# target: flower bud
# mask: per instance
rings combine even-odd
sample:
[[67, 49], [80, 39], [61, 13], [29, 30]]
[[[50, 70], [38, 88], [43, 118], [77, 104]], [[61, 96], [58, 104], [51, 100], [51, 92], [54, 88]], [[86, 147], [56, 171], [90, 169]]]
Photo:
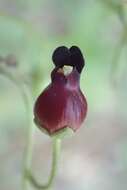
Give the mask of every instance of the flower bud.
[[[81, 52], [79, 48], [75, 46], [73, 46], [69, 49], [63, 46], [62, 47], [58, 47], [54, 52], [52, 58], [55, 65], [55, 67], [51, 73], [51, 82], [47, 88], [43, 91], [37, 99], [35, 103], [34, 109], [35, 121], [39, 128], [44, 129], [51, 135], [57, 132], [59, 132], [66, 128], [70, 128], [74, 131], [75, 131], [80, 127], [84, 120], [86, 116], [87, 108], [87, 104], [86, 99], [80, 89], [80, 75], [82, 70], [84, 66], [84, 60]], [[68, 65], [73, 67], [72, 72], [66, 75], [65, 76], [64, 69], [64, 65]]]

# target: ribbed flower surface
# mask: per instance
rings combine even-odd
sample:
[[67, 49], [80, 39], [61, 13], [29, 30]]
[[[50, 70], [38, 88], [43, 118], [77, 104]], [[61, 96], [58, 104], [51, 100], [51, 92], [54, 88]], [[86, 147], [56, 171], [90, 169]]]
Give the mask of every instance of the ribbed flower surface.
[[[55, 67], [51, 74], [51, 82], [47, 88], [43, 91], [37, 99], [35, 103], [34, 109], [35, 121], [37, 125], [41, 128], [41, 127], [47, 130], [49, 134], [53, 134], [53, 133], [57, 132], [66, 127], [68, 127], [75, 131], [80, 127], [86, 116], [87, 108], [87, 103], [85, 98], [80, 89], [80, 84], [79, 86], [80, 78], [80, 74], [84, 65], [83, 58], [79, 48], [73, 46], [69, 49], [74, 49], [75, 52], [72, 57], [72, 55], [67, 48], [63, 46], [56, 49], [53, 55], [53, 60], [55, 64]], [[63, 67], [65, 65], [69, 65], [73, 67], [73, 68], [70, 74], [66, 75], [64, 74]], [[76, 56], [75, 59], [74, 58], [73, 60], [74, 56]]]

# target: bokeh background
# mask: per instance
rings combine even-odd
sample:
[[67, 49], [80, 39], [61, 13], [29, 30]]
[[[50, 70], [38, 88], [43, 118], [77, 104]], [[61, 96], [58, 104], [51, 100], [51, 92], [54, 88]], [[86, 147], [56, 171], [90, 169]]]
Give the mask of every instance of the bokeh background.
[[[126, 190], [127, 188], [127, 45], [127, 0], [26, 0], [0, 0], [0, 65], [5, 65], [7, 71], [21, 83], [26, 84], [31, 90], [31, 96], [35, 100], [37, 96], [41, 91], [50, 81], [50, 73], [53, 67], [51, 59], [52, 53], [57, 46], [64, 45], [69, 47], [75, 45], [80, 47], [85, 57], [86, 65], [81, 78], [81, 87], [87, 98], [89, 107], [86, 121], [80, 130], [72, 137], [64, 140], [62, 144], [62, 153], [57, 177], [54, 189], [59, 190]], [[24, 147], [27, 141], [26, 137], [28, 126], [28, 121], [29, 114], [24, 105], [20, 89], [4, 75], [2, 69], [0, 69], [0, 190], [16, 190], [21, 189], [21, 177]], [[46, 180], [49, 172], [51, 161], [51, 139], [42, 133], [35, 127], [32, 169], [36, 176], [41, 182]]]

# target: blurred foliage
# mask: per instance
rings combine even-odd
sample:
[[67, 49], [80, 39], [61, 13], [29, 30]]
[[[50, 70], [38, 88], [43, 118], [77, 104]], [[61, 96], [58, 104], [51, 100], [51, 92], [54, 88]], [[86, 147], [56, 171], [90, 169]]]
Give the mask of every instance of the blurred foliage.
[[117, 15], [123, 23], [124, 25], [125, 22], [125, 18], [126, 20], [124, 13], [124, 5], [125, 7], [124, 1], [116, 0], [106, 0], [108, 1], [100, 0], [103, 1], [108, 7], [108, 8], [112, 9]]

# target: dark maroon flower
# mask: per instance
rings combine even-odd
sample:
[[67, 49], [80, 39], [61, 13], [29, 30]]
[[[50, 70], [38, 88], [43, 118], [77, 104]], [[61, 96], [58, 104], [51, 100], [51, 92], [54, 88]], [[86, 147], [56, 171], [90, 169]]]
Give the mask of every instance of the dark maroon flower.
[[[67, 47], [61, 46], [63, 47], [58, 47], [54, 52], [52, 58], [55, 65], [55, 67], [51, 74], [51, 82], [47, 88], [43, 91], [37, 99], [34, 108], [35, 121], [37, 125], [41, 128], [45, 129], [51, 135], [67, 127], [71, 128], [74, 132], [75, 131], [80, 127], [86, 116], [87, 108], [87, 103], [85, 98], [80, 89], [80, 75], [82, 70], [84, 66], [84, 60], [81, 52], [79, 48], [75, 46], [72, 46], [69, 50]], [[73, 67], [72, 72], [67, 75], [64, 74], [63, 66], [68, 65]]]

